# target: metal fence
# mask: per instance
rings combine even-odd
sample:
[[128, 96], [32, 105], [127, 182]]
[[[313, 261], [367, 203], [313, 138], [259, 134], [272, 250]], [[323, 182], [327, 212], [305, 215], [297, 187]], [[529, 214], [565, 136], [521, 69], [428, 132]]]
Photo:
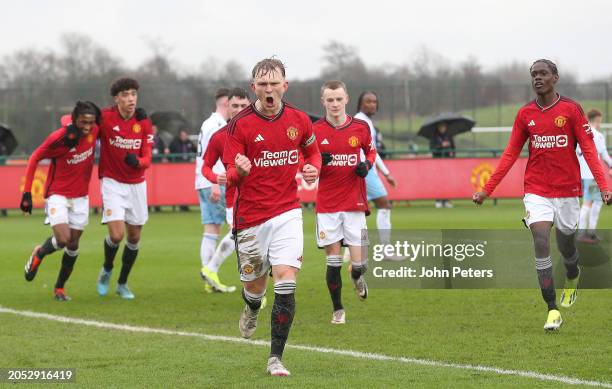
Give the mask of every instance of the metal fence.
[[[430, 80], [399, 80], [394, 82], [366, 83], [348, 83], [350, 97], [349, 113], [355, 113], [358, 94], [365, 90], [375, 90], [379, 97], [380, 109], [374, 118], [375, 125], [382, 131], [387, 148], [394, 150], [410, 150], [418, 153], [427, 148], [426, 141], [415, 136], [421, 123], [427, 116], [445, 111], [458, 111], [473, 118], [479, 126], [510, 126], [519, 107], [534, 97], [529, 84], [507, 84], [496, 82], [454, 82]], [[92, 100], [101, 105], [111, 104], [112, 100], [108, 95], [108, 85], [86, 84], [62, 88], [25, 87], [9, 89], [0, 89], [0, 120], [14, 130], [20, 143], [17, 153], [26, 154], [32, 151], [50, 131], [58, 127], [61, 115], [69, 112], [76, 100]], [[178, 111], [189, 121], [191, 133], [197, 132], [201, 123], [214, 108], [214, 92], [220, 85], [184, 81], [170, 82], [152, 82], [142, 81], [139, 105], [150, 111]], [[559, 88], [561, 93], [580, 102], [585, 110], [596, 108], [603, 112], [605, 122], [611, 122], [610, 101], [610, 87], [609, 83], [567, 84], [560, 83]], [[290, 83], [286, 99], [309, 113], [322, 115], [319, 81], [295, 81]], [[501, 133], [474, 133], [457, 136], [456, 142], [459, 149], [499, 149], [505, 147], [509, 134]]]

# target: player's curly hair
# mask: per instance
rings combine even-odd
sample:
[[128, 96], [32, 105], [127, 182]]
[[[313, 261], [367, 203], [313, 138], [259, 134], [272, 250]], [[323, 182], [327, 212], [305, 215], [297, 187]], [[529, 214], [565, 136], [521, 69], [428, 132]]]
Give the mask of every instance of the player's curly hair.
[[546, 59], [539, 59], [535, 61], [534, 61], [530, 68], [530, 72], [535, 64], [538, 63], [543, 63], [547, 65], [553, 75], [558, 75], [558, 71], [557, 66], [555, 63], [550, 60]]
[[273, 56], [273, 57], [263, 59], [256, 64], [252, 70], [252, 79], [255, 79], [256, 76], [264, 76], [271, 72], [279, 71], [284, 79], [285, 75], [285, 66], [282, 61], [278, 59]]
[[110, 88], [110, 93], [112, 97], [117, 96], [120, 92], [125, 91], [132, 89], [137, 90], [139, 89], [139, 83], [134, 79], [126, 77], [122, 77], [114, 81]]
[[76, 123], [76, 121], [79, 115], [83, 115], [90, 114], [95, 116], [95, 122], [99, 125], [101, 121], [101, 111], [98, 106], [94, 103], [90, 101], [77, 101], [75, 106], [71, 114], [72, 123]]
[[371, 94], [375, 96], [377, 101], [376, 106], [376, 111], [377, 113], [380, 108], [380, 104], [377, 93], [371, 90], [366, 90], [359, 95], [357, 103], [357, 109], [356, 113], [361, 112], [361, 107], [364, 99], [366, 95]]

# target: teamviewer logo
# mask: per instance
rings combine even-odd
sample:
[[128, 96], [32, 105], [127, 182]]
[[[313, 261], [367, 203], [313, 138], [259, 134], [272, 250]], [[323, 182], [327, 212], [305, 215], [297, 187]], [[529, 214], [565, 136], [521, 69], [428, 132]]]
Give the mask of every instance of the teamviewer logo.
[[532, 143], [532, 147], [538, 149], [546, 149], [568, 147], [568, 135], [533, 135]]

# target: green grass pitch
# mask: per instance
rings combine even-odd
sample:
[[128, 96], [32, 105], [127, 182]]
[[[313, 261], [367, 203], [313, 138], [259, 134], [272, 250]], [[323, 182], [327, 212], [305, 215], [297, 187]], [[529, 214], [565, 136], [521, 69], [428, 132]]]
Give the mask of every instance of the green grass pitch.
[[[359, 302], [352, 289], [350, 281], [343, 270], [343, 300], [347, 314], [347, 325], [331, 326], [331, 304], [325, 284], [325, 264], [323, 252], [315, 248], [314, 212], [304, 210], [305, 243], [304, 264], [298, 278], [297, 313], [288, 343], [463, 364], [480, 365], [612, 383], [612, 333], [610, 329], [612, 290], [581, 290], [577, 304], [570, 310], [562, 310], [565, 322], [558, 333], [545, 334], [542, 328], [547, 313], [538, 290], [414, 290], [371, 289], [367, 302]], [[264, 374], [269, 347], [191, 337], [121, 331], [0, 313], [0, 368], [64, 367], [77, 369], [78, 387], [268, 387], [277, 383], [289, 387], [562, 387], [566, 384], [497, 373], [337, 355], [288, 348], [283, 359], [293, 376], [275, 379]], [[34, 282], [28, 283], [23, 279], [23, 266], [34, 244], [41, 243], [51, 230], [42, 224], [41, 212], [27, 218], [14, 210], [0, 220], [0, 303], [2, 307], [105, 322], [223, 336], [238, 337], [238, 319], [243, 303], [238, 292], [231, 294], [206, 294], [199, 276], [199, 248], [202, 229], [196, 210], [186, 213], [152, 213], [144, 229], [140, 253], [129, 282], [137, 298], [133, 301], [123, 301], [113, 294], [101, 299], [95, 292], [95, 281], [102, 262], [102, 242], [106, 227], [99, 225], [99, 215], [93, 215], [82, 239], [79, 259], [66, 289], [73, 300], [64, 304], [53, 301], [52, 292], [61, 256], [57, 252], [45, 259]], [[393, 209], [393, 228], [496, 228], [521, 229], [520, 220], [524, 212], [520, 201], [510, 200], [477, 208], [466, 201], [456, 202], [455, 209], [434, 209], [433, 202], [419, 202]], [[221, 267], [221, 281], [239, 286], [234, 255]], [[254, 340], [269, 340], [270, 307], [262, 311]], [[603, 209], [600, 224], [601, 228], [612, 228], [610, 209]], [[367, 222], [375, 229], [374, 215]], [[113, 284], [119, 274], [116, 265]]]

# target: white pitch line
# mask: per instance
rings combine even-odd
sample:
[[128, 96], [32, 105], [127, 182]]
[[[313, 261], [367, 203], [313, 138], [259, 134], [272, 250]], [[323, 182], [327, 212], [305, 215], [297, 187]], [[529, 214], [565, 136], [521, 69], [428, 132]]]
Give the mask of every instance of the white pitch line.
[[[530, 371], [515, 370], [486, 366], [454, 363], [406, 357], [402, 357], [340, 349], [327, 348], [305, 345], [287, 344], [286, 348], [327, 354], [331, 354], [363, 359], [382, 361], [389, 361], [417, 365], [492, 373], [500, 375], [524, 377], [544, 381], [558, 382], [573, 385], [587, 385], [597, 387], [612, 388], [612, 383], [541, 373]], [[42, 319], [53, 321], [121, 331], [167, 335], [202, 338], [206, 340], [238, 343], [262, 346], [270, 346], [269, 341], [257, 340], [251, 340], [235, 337], [223, 336], [192, 332], [176, 331], [159, 328], [155, 328], [112, 323], [61, 316], [44, 313], [11, 309], [0, 306], [0, 312], [19, 316]]]

